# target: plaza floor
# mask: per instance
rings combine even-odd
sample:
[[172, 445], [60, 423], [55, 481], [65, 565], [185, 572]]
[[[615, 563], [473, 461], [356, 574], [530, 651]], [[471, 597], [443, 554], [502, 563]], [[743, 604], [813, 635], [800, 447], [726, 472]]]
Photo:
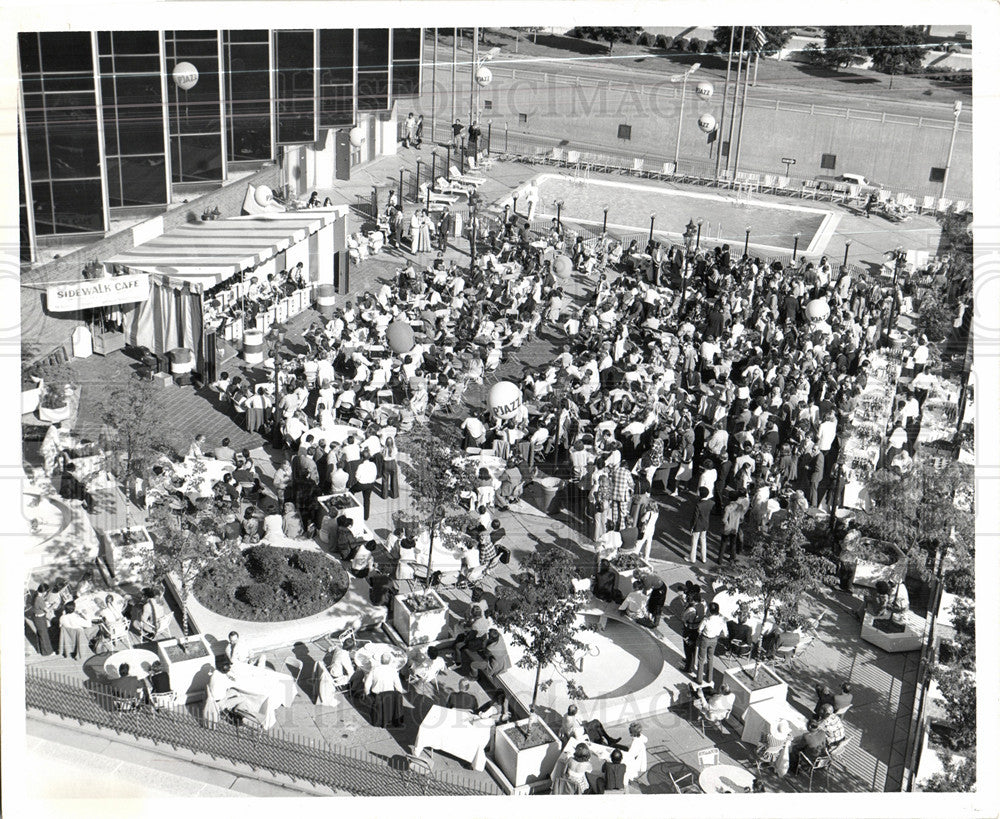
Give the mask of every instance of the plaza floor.
[[[831, 591], [810, 597], [806, 606], [813, 615], [825, 610], [818, 638], [801, 658], [781, 673], [789, 683], [789, 701], [804, 714], [812, 711], [812, 688], [819, 682], [835, 685], [850, 679], [855, 689], [855, 704], [845, 719], [851, 741], [842, 767], [830, 777], [829, 790], [865, 792], [898, 789], [917, 662], [915, 654], [887, 654], [860, 641], [858, 623], [849, 612], [847, 596]], [[400, 731], [377, 730], [351, 703], [332, 708], [313, 705], [311, 692], [304, 690], [290, 708], [278, 710], [278, 728], [294, 735], [362, 748], [386, 758], [410, 749], [416, 733], [415, 710]], [[650, 770], [634, 786], [641, 792], [671, 792], [667, 769], [678, 762], [695, 767], [698, 750], [714, 745], [720, 748], [724, 760], [746, 761], [750, 752], [732, 728], [723, 735], [702, 736], [687, 718], [687, 705], [681, 704], [669, 713], [644, 721], [651, 751]], [[554, 543], [570, 553], [584, 574], [593, 566], [593, 548], [572, 512], [561, 511], [553, 516], [538, 511], [538, 496], [530, 489], [523, 504], [515, 511], [499, 513], [514, 560], [498, 570], [491, 584], [509, 583], [520, 558], [543, 543]], [[204, 431], [212, 448], [230, 436], [234, 447], [271, 449], [264, 441], [239, 429], [206, 392], [187, 387], [170, 387], [163, 394], [167, 420], [187, 437]], [[651, 555], [654, 568], [672, 590], [690, 579], [709, 586], [713, 576], [710, 566], [689, 564], [681, 510], [689, 498], [656, 497], [661, 509], [658, 532]], [[935, 226], [891, 228], [877, 222], [844, 215], [837, 235], [854, 237], [857, 257], [877, 264], [883, 251], [908, 242], [930, 243]], [[78, 429], [93, 435], [99, 427], [98, 399], [116, 379], [122, 379], [133, 362], [121, 354], [71, 362], [84, 384]], [[386, 282], [412, 255], [390, 250], [352, 268], [351, 289], [354, 294]], [[537, 169], [515, 163], [496, 164], [483, 191], [486, 198], [496, 200], [534, 175]], [[525, 366], [551, 360], [560, 338], [545, 333], [501, 366], [500, 374], [516, 374]], [[100, 657], [81, 663], [56, 657], [39, 658], [26, 642], [26, 662], [87, 680], [100, 672]], [[377, 163], [365, 170], [370, 180], [332, 193], [350, 203], [383, 177], [389, 180], [410, 157], [404, 156]], [[370, 526], [380, 535], [387, 533], [393, 512], [409, 503], [405, 487], [398, 500], [373, 499]], [[667, 616], [655, 634], [678, 657], [682, 656], [678, 618]], [[486, 776], [445, 755], [435, 754], [436, 768], [473, 777]], [[765, 772], [764, 778], [775, 791], [804, 790], [805, 778], [774, 780]], [[470, 603], [468, 591], [447, 590], [449, 605], [461, 615]], [[272, 665], [280, 669], [289, 657], [304, 659], [302, 645], [271, 654]], [[289, 323], [291, 342], [317, 316], [309, 310]], [[91, 522], [106, 528], [124, 512], [122, 506]], [[468, 391], [466, 400], [471, 407], [482, 406], [483, 389]], [[460, 259], [468, 253], [464, 241], [457, 240], [447, 254]], [[442, 687], [442, 697], [459, 679], [450, 671]], [[311, 661], [321, 660], [316, 647], [304, 647]], [[710, 556], [715, 553], [718, 531], [710, 538]], [[625, 726], [608, 725], [613, 736], [624, 732]], [[481, 703], [488, 694], [477, 686], [474, 691]], [[468, 408], [457, 408], [454, 415], [458, 423]], [[574, 286], [581, 295], [587, 286], [578, 280]]]

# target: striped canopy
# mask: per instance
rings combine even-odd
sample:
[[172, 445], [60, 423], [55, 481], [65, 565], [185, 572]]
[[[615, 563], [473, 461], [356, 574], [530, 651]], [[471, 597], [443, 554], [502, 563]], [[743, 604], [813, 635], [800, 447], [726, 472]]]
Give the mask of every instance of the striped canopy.
[[331, 208], [237, 217], [223, 220], [196, 222], [181, 226], [111, 258], [106, 262], [161, 275], [173, 283], [187, 282], [202, 287], [210, 287], [232, 277], [240, 271], [261, 263], [303, 240], [337, 218], [341, 209]]

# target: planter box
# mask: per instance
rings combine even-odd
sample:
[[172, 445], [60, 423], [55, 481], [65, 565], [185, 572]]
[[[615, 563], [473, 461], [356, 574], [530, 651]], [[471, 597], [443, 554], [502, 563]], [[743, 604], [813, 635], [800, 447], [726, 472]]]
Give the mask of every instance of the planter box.
[[[153, 544], [147, 530], [141, 526], [134, 526], [127, 529], [123, 528], [101, 532], [99, 557], [105, 563], [110, 574], [118, 584], [138, 581], [139, 576], [138, 568], [146, 562], [146, 555], [152, 554]], [[126, 540], [132, 541], [126, 545]]]
[[632, 584], [637, 575], [649, 574], [653, 572], [652, 566], [640, 558], [640, 564], [636, 569], [620, 570], [612, 564], [612, 569], [616, 576], [616, 587], [621, 594], [626, 597], [633, 591]]
[[855, 585], [874, 587], [878, 581], [883, 580], [894, 586], [905, 579], [907, 571], [908, 562], [904, 554], [893, 544], [882, 541], [876, 541], [869, 538], [860, 538], [858, 546], [864, 545], [865, 549], [880, 548], [893, 555], [895, 559], [891, 562], [885, 562], [855, 558], [856, 548], [853, 544], [847, 544], [842, 553], [842, 561], [856, 564], [856, 568], [853, 581]]
[[749, 705], [777, 699], [783, 701], [787, 700], [788, 686], [773, 670], [762, 663], [758, 668], [757, 679], [753, 680], [748, 674], [753, 675], [754, 664], [728, 669], [723, 676], [724, 682], [729, 685], [736, 697], [732, 714], [742, 720]]
[[117, 351], [122, 350], [125, 346], [125, 337], [123, 333], [113, 332], [93, 335], [92, 344], [93, 353], [104, 356]]
[[197, 702], [204, 699], [209, 677], [209, 669], [215, 666], [215, 657], [206, 639], [201, 635], [194, 635], [181, 639], [170, 639], [159, 641], [156, 645], [158, 655], [169, 675], [172, 690], [177, 692], [179, 702], [184, 703]]
[[439, 641], [447, 635], [447, 605], [436, 592], [430, 590], [429, 595], [433, 598], [436, 604], [435, 608], [423, 611], [413, 612], [404, 600], [411, 595], [398, 594], [395, 598], [393, 609], [393, 627], [408, 646], [422, 645]]
[[560, 753], [559, 739], [542, 720], [536, 717], [532, 720], [536, 728], [540, 727], [550, 740], [534, 747], [519, 749], [508, 734], [522, 729], [530, 720], [526, 719], [496, 728], [493, 756], [504, 775], [515, 788], [549, 778]]
[[24, 414], [32, 413], [38, 408], [41, 396], [41, 387], [36, 387], [32, 389], [22, 390], [21, 412]]
[[38, 406], [38, 416], [41, 421], [51, 423], [56, 423], [69, 419], [72, 413], [72, 408], [68, 401], [63, 407], [55, 408], [47, 408], [42, 406]]
[[352, 493], [347, 492], [318, 497], [317, 503], [329, 517], [337, 518], [342, 514], [347, 516], [352, 521], [352, 528], [356, 529], [364, 526], [363, 506]]

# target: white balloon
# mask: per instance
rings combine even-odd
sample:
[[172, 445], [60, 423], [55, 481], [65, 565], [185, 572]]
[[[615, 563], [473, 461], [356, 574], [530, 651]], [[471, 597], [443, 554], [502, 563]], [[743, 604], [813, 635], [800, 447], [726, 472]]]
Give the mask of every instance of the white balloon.
[[365, 141], [365, 135], [363, 129], [358, 126], [354, 126], [349, 133], [349, 140], [351, 145], [356, 148], [361, 146]]
[[488, 86], [492, 80], [492, 72], [487, 66], [481, 66], [476, 73], [476, 80], [479, 85], [483, 87]]
[[487, 403], [494, 415], [500, 418], [506, 418], [515, 414], [523, 404], [523, 396], [519, 387], [514, 383], [507, 381], [496, 383], [490, 390]]
[[708, 82], [699, 82], [696, 87], [696, 92], [698, 96], [707, 99], [711, 98], [714, 93], [714, 86]]
[[701, 131], [707, 134], [712, 132], [716, 127], [716, 121], [713, 115], [705, 113], [701, 115], [698, 120], [698, 126]]
[[830, 315], [830, 308], [828, 302], [824, 299], [814, 299], [807, 304], [806, 309], [806, 313], [808, 318], [813, 321], [824, 320]]
[[262, 207], [265, 207], [273, 201], [273, 193], [269, 187], [265, 185], [262, 185], [257, 187], [254, 193], [254, 199], [257, 204]]
[[196, 67], [192, 63], [184, 61], [177, 64], [173, 69], [172, 76], [174, 83], [183, 90], [189, 90], [197, 84], [199, 77], [199, 73]]

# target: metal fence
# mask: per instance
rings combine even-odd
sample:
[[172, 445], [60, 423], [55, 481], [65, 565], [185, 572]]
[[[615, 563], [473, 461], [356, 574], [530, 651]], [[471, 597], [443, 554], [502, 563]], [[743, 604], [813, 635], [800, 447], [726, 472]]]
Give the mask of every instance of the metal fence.
[[278, 730], [256, 733], [225, 722], [205, 723], [182, 706], [158, 709], [144, 706], [122, 711], [110, 687], [88, 683], [35, 668], [27, 668], [25, 680], [25, 707], [113, 730], [119, 734], [148, 740], [177, 749], [181, 748], [269, 772], [356, 795], [371, 796], [456, 795], [491, 795], [501, 793], [492, 782], [446, 773], [424, 776], [410, 770], [403, 756], [383, 760], [356, 748], [346, 748], [287, 734]]

